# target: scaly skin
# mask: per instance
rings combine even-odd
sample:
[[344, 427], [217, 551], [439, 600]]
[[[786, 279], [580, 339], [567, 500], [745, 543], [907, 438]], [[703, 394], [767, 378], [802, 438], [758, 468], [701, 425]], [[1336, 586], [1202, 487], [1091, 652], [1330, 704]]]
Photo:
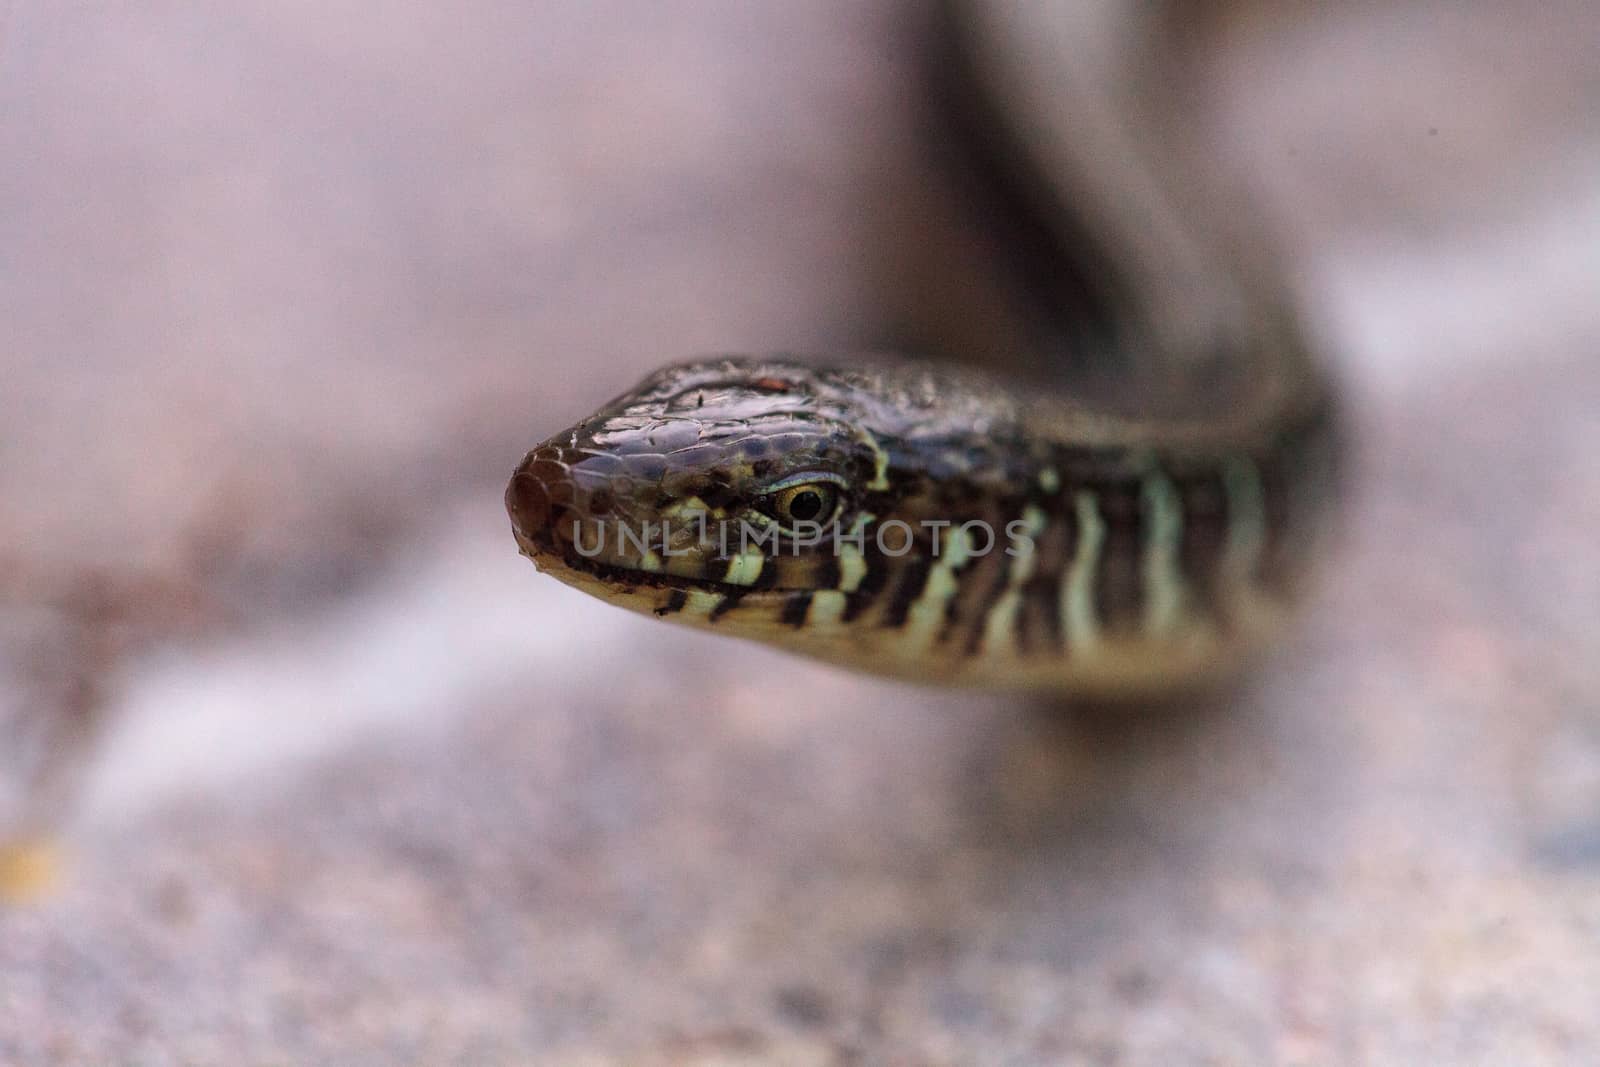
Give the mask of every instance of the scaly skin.
[[[527, 453], [505, 495], [519, 545], [542, 571], [618, 605], [879, 673], [936, 683], [1039, 688], [1121, 695], [1167, 691], [1230, 672], [1279, 631], [1325, 530], [1340, 449], [1332, 393], [1308, 351], [1260, 235], [1252, 235], [1240, 188], [1213, 173], [1185, 123], [1167, 117], [1182, 89], [1183, 58], [1158, 45], [1185, 38], [1186, 4], [1168, 10], [1118, 0], [947, 0], [937, 64], [953, 144], [965, 145], [992, 196], [988, 215], [1015, 243], [1018, 280], [1043, 311], [1041, 344], [1062, 372], [1055, 390], [884, 357], [715, 359], [666, 368], [586, 420]], [[824, 520], [829, 536], [814, 537], [804, 519]]]
[[[518, 543], [541, 570], [615, 604], [881, 673], [939, 683], [1126, 693], [1168, 689], [1209, 677], [1236, 665], [1278, 627], [1317, 539], [1318, 517], [1333, 470], [1327, 393], [1312, 388], [1254, 420], [1148, 424], [1081, 411], [1059, 397], [1017, 397], [992, 380], [906, 362], [862, 358], [830, 367], [790, 360], [719, 359], [667, 368], [586, 420], [528, 453], [505, 495]], [[812, 485], [827, 485], [836, 501], [822, 537], [777, 513], [779, 493]]]

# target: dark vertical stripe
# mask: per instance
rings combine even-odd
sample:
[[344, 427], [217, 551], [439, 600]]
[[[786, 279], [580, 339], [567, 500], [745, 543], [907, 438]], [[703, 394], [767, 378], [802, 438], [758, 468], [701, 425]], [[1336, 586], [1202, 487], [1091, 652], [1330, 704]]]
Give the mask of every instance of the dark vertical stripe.
[[763, 590], [771, 588], [777, 583], [779, 572], [777, 561], [773, 557], [768, 557], [764, 560], [762, 570], [748, 588], [754, 590]]
[[1226, 493], [1220, 471], [1195, 474], [1177, 482], [1183, 517], [1182, 538], [1180, 544], [1179, 563], [1189, 594], [1191, 606], [1198, 615], [1226, 627], [1229, 620], [1223, 618], [1224, 600], [1218, 595], [1221, 564], [1226, 548], [1230, 523], [1234, 517], [1228, 514]]
[[1100, 515], [1106, 527], [1098, 571], [1094, 578], [1094, 603], [1103, 633], [1116, 634], [1138, 630], [1142, 625], [1145, 594], [1143, 579], [1144, 533], [1148, 517], [1144, 513], [1141, 484], [1135, 480], [1101, 487], [1097, 493]]
[[851, 621], [869, 606], [887, 584], [894, 563], [876, 547], [875, 538], [869, 537], [866, 542], [866, 551], [862, 554], [867, 568], [856, 590], [847, 594], [842, 619], [847, 622]]
[[1023, 601], [1018, 619], [1017, 646], [1021, 656], [1038, 652], [1061, 655], [1066, 650], [1061, 626], [1060, 605], [1067, 572], [1076, 549], [1076, 524], [1063, 509], [1073, 506], [1071, 494], [1063, 494], [1052, 500], [1046, 528], [1037, 540], [1033, 575], [1023, 588]]
[[[953, 618], [958, 626], [963, 619], [967, 625], [962, 654], [969, 656], [976, 654], [981, 647], [991, 613], [1009, 587], [1013, 558], [1005, 554], [1006, 541], [1005, 530], [1011, 519], [1000, 518], [993, 521], [995, 540], [989, 553], [974, 559], [960, 572], [958, 589], [951, 603], [959, 607]], [[1015, 517], [1020, 518], [1020, 505]]]
[[911, 608], [926, 587], [933, 562], [928, 556], [919, 555], [906, 558], [899, 570], [899, 576], [885, 612], [883, 626], [898, 628], [905, 624]]
[[655, 609], [654, 613], [658, 618], [681, 611], [687, 602], [687, 595], [682, 589], [673, 589], [670, 594], [665, 604]]
[[[1000, 561], [997, 565], [991, 565], [988, 580], [984, 582], [981, 593], [971, 599], [971, 611], [963, 651], [968, 656], [976, 654], [981, 647], [987, 628], [990, 615], [1009, 587], [1010, 558], [999, 551], [986, 558]], [[983, 581], [978, 575], [981, 571], [974, 571], [974, 581]]]
[[803, 591], [789, 594], [786, 598], [780, 619], [782, 623], [795, 628], [802, 627], [806, 622], [813, 596], [811, 592]]
[[815, 581], [815, 587], [819, 589], [837, 589], [841, 581], [841, 572], [838, 557], [829, 551], [818, 556], [817, 571]]
[[709, 621], [715, 622], [738, 606], [745, 594], [744, 589], [730, 589], [721, 599], [708, 615]]

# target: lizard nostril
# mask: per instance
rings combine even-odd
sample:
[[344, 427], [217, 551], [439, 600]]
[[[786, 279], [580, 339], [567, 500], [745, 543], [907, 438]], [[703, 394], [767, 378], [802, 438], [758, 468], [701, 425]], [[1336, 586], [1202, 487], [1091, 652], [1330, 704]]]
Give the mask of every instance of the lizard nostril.
[[508, 485], [505, 495], [506, 508], [516, 531], [526, 538], [535, 538], [546, 533], [550, 523], [552, 507], [551, 494], [545, 481], [525, 465], [515, 472]]

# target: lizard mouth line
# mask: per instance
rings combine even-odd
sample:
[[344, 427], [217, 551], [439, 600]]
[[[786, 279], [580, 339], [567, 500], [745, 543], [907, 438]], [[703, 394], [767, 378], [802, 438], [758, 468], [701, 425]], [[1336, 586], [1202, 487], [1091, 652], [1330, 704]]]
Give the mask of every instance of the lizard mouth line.
[[613, 589], [620, 587], [630, 592], [654, 589], [752, 595], [764, 593], [794, 593], [815, 591], [809, 587], [785, 587], [773, 585], [733, 583], [705, 577], [698, 578], [627, 566], [581, 555], [569, 544], [564, 543], [558, 548], [535, 545], [518, 530], [516, 537], [523, 554], [532, 560], [537, 568], [561, 579], [571, 578], [586, 582], [597, 582]]

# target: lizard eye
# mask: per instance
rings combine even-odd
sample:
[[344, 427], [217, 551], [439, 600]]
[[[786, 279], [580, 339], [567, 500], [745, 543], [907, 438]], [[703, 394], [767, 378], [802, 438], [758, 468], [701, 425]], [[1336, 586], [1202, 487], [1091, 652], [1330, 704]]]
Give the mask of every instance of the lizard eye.
[[780, 523], [787, 526], [797, 523], [825, 524], [834, 518], [839, 506], [840, 488], [835, 482], [808, 474], [800, 479], [791, 479], [772, 488], [763, 498], [761, 504], [763, 510]]

